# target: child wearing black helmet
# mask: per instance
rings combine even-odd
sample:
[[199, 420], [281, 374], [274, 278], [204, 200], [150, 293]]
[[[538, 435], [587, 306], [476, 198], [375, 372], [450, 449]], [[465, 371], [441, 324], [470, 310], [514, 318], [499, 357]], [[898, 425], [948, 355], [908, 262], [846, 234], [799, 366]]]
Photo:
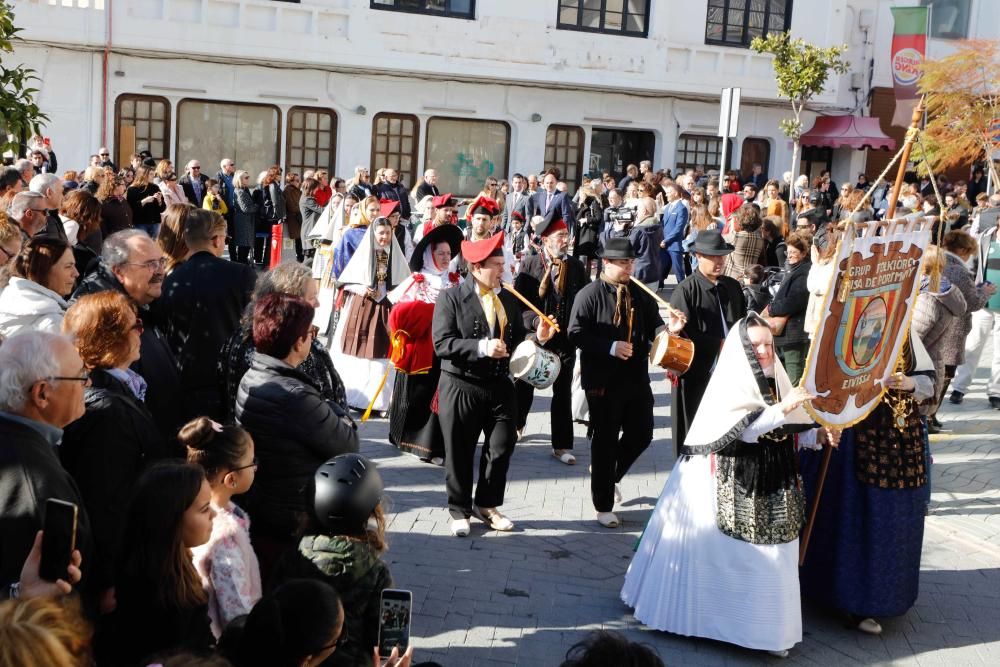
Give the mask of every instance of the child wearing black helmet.
[[380, 475], [371, 461], [357, 454], [345, 454], [332, 458], [321, 466], [314, 475], [313, 514], [309, 519], [296, 553], [286, 555], [277, 565], [270, 586], [294, 578], [316, 578], [331, 584], [341, 596], [345, 613], [344, 627], [347, 638], [326, 664], [347, 667], [369, 663], [378, 638], [380, 597], [383, 590], [392, 586], [391, 573], [379, 555], [386, 550], [385, 532], [386, 522], [381, 504], [383, 485]]

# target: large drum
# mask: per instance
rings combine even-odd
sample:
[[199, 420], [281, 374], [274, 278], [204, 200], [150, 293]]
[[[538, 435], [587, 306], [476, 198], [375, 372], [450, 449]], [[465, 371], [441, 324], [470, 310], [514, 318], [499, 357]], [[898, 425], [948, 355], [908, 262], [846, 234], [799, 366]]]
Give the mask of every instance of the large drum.
[[510, 359], [510, 370], [514, 378], [524, 381], [537, 389], [545, 389], [551, 386], [557, 378], [561, 369], [561, 362], [557, 354], [540, 347], [528, 339], [518, 345]]
[[654, 340], [649, 355], [649, 359], [651, 363], [679, 375], [683, 375], [691, 366], [694, 355], [694, 345], [691, 340], [672, 335], [664, 329]]

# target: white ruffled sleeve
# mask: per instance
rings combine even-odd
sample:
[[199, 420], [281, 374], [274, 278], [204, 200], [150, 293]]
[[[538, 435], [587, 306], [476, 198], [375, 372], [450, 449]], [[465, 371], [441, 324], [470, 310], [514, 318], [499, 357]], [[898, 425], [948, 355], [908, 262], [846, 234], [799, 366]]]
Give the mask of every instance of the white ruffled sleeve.
[[754, 422], [744, 430], [739, 439], [744, 442], [751, 443], [756, 443], [760, 436], [773, 430], [784, 424], [785, 420], [785, 414], [780, 404], [774, 404], [764, 409]]

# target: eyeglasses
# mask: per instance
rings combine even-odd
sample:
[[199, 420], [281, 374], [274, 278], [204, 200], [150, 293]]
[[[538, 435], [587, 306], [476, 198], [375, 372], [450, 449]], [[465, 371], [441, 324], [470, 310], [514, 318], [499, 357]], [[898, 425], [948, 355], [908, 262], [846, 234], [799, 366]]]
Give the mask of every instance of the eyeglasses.
[[12, 253], [2, 246], [0, 246], [0, 251], [2, 251], [6, 257], [8, 259], [4, 261], [8, 261], [16, 256], [16, 253]]
[[102, 157], [109, 157], [109, 153], [99, 153], [99, 156]]
[[47, 376], [41, 380], [58, 381], [77, 381], [85, 384], [90, 381], [90, 373], [87, 371], [82, 371], [81, 376]]
[[257, 457], [253, 457], [251, 464], [231, 469], [230, 472], [238, 472], [243, 470], [252, 468], [256, 470], [259, 466], [259, 462]]
[[126, 265], [138, 266], [148, 270], [154, 271], [159, 268], [165, 268], [168, 260], [164, 257], [159, 259], [151, 260], [139, 263], [131, 262], [125, 262]]
[[335, 650], [342, 647], [349, 639], [348, 631], [345, 624], [342, 628], [341, 633], [337, 640], [332, 643], [325, 646], [321, 647], [320, 651], [323, 651], [331, 649]]
[[142, 334], [144, 330], [144, 326], [142, 320], [137, 317], [135, 322], [130, 329], [136, 331], [140, 334]]

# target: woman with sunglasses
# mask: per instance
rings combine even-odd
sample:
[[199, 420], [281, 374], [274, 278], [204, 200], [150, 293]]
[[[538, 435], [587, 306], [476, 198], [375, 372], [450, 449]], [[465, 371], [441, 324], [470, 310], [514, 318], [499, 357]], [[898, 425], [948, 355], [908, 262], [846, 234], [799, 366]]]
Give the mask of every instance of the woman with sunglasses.
[[90, 375], [90, 384], [84, 391], [85, 414], [65, 428], [59, 454], [64, 467], [76, 480], [90, 520], [96, 555], [88, 564], [87, 575], [91, 589], [100, 592], [102, 612], [112, 609], [113, 566], [119, 553], [125, 510], [136, 479], [151, 462], [177, 454], [168, 447], [144, 402], [147, 381], [128, 367], [139, 358], [140, 338], [143, 328], [134, 303], [119, 291], [105, 291], [81, 297], [70, 307], [62, 324], [63, 333], [70, 335]]

